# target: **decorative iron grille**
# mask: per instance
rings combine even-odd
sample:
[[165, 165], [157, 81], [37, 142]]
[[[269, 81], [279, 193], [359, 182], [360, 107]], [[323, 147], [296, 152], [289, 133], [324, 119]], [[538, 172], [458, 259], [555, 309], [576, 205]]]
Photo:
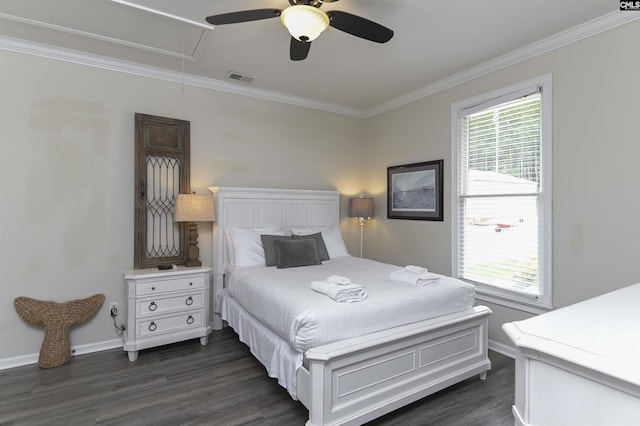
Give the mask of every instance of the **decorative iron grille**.
[[150, 156], [146, 156], [146, 173], [147, 177], [146, 206], [147, 223], [146, 242], [146, 255], [147, 259], [171, 257], [180, 255], [180, 225], [174, 222], [174, 215], [176, 196], [179, 192], [180, 166], [180, 159], [175, 157]]

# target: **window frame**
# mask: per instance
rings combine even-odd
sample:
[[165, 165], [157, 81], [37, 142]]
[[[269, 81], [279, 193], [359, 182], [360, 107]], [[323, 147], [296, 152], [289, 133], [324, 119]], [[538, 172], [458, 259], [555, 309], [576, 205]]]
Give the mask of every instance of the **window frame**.
[[542, 91], [541, 110], [541, 177], [538, 216], [542, 216], [542, 225], [538, 231], [539, 245], [539, 297], [533, 298], [517, 291], [505, 289], [488, 284], [470, 282], [476, 286], [476, 299], [536, 314], [547, 312], [553, 308], [552, 301], [552, 75], [549, 73], [451, 104], [452, 148], [451, 187], [452, 195], [451, 207], [452, 229], [452, 276], [461, 279], [458, 275], [459, 232], [460, 196], [459, 180], [460, 154], [460, 120], [471, 113], [490, 108], [511, 100], [517, 99], [531, 92], [532, 88], [538, 87]]

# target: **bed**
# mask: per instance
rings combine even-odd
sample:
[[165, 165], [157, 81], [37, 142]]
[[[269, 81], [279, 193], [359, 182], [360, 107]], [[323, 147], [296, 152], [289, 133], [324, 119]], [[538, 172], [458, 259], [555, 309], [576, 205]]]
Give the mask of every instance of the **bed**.
[[[340, 194], [336, 191], [292, 190], [212, 187], [217, 213], [213, 233], [214, 278], [213, 283], [214, 310], [213, 329], [221, 329], [225, 320], [272, 376], [310, 411], [307, 426], [361, 424], [475, 375], [484, 379], [491, 365], [487, 355], [487, 319], [492, 311], [482, 306], [473, 306], [473, 288], [446, 276], [438, 276], [437, 285], [416, 286], [400, 283], [389, 289], [388, 273], [399, 267], [349, 256], [342, 242], [339, 229]], [[289, 268], [267, 267], [251, 256], [274, 256], [271, 252], [251, 253], [252, 243], [244, 239], [244, 232], [254, 235], [321, 235], [330, 256], [319, 264]], [[309, 283], [331, 275], [349, 277], [365, 286], [367, 294], [363, 302], [339, 303], [309, 289]], [[423, 292], [435, 293], [423, 304], [394, 298], [401, 287], [419, 294]], [[311, 306], [303, 305], [302, 293], [311, 296]], [[340, 318], [328, 315], [329, 311], [339, 311]], [[248, 248], [247, 254], [237, 246], [246, 243]], [[233, 258], [234, 254], [242, 253], [241, 258]], [[400, 310], [391, 311], [390, 304]], [[457, 298], [450, 303], [452, 293]]]

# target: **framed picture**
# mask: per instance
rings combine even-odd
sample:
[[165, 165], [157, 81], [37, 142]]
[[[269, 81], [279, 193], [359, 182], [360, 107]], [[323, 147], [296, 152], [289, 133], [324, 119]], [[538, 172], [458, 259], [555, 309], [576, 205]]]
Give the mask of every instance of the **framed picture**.
[[387, 172], [388, 199], [387, 208], [387, 217], [391, 219], [403, 219], [420, 220], [443, 221], [443, 160], [425, 162], [388, 167]]

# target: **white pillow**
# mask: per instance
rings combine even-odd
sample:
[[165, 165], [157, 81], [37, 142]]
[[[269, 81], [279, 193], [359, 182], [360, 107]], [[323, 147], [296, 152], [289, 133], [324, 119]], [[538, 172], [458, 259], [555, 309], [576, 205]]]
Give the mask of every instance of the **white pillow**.
[[309, 228], [299, 228], [295, 229], [292, 229], [291, 232], [294, 235], [309, 235], [317, 232], [319, 231], [314, 231], [313, 229]]
[[341, 233], [338, 227], [332, 227], [334, 228], [325, 229], [321, 231], [323, 239], [327, 249], [330, 258], [333, 259], [335, 258], [349, 256], [349, 254], [343, 241]]
[[229, 233], [232, 243], [231, 243], [233, 254], [233, 266], [237, 267], [257, 265], [265, 265], [265, 257], [260, 234], [284, 235], [283, 231], [272, 228], [252, 229], [236, 228], [232, 228]]
[[[338, 227], [334, 227], [332, 228], [326, 228], [321, 230], [323, 240], [327, 249], [330, 259], [341, 257], [350, 256], [343, 241], [341, 233]], [[297, 229], [292, 229], [292, 234], [297, 235], [310, 235], [319, 231], [308, 228], [299, 228]]]

